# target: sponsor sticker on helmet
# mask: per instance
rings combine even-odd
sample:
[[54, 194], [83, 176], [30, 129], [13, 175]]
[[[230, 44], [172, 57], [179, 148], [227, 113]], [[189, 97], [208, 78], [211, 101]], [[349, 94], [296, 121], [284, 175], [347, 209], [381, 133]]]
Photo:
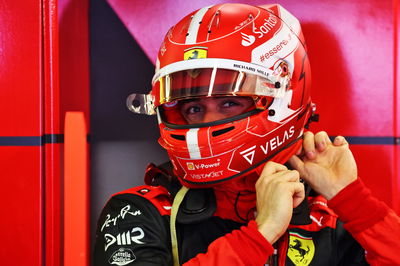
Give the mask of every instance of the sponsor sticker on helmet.
[[189, 170], [195, 170], [195, 168], [194, 163], [190, 162], [185, 163], [187, 164], [188, 171]]
[[291, 31], [288, 27], [284, 27], [276, 33], [269, 41], [259, 46], [252, 51], [252, 62], [259, 63], [263, 65], [270, 66], [274, 64], [277, 60], [288, 57], [292, 53], [294, 52], [299, 43], [299, 41]]
[[282, 135], [277, 135], [266, 141], [265, 144], [259, 145], [255, 145], [245, 150], [239, 152], [239, 153], [251, 166], [253, 163], [253, 161], [255, 157], [256, 151], [258, 155], [259, 154], [267, 155], [269, 153], [284, 145], [287, 141], [293, 137], [295, 132], [295, 128], [296, 127], [292, 126], [288, 129], [284, 130], [281, 134]]
[[241, 44], [246, 47], [251, 45], [255, 42], [256, 38], [252, 35], [248, 35], [242, 32], [241, 33], [242, 37], [242, 41]]
[[220, 159], [216, 159], [218, 160], [214, 162], [204, 163], [200, 163], [186, 162], [186, 163], [188, 170], [196, 170], [209, 169], [221, 166]]
[[212, 171], [207, 173], [191, 174], [190, 175], [191, 178], [194, 179], [212, 179], [217, 178], [223, 175], [224, 170], [219, 170], [221, 171]]
[[186, 50], [185, 49], [184, 56], [184, 60], [196, 59], [207, 58], [207, 47], [193, 47]]
[[269, 33], [276, 25], [278, 21], [278, 20], [275, 15], [271, 14], [270, 15], [268, 19], [264, 19], [264, 21], [262, 25], [258, 27], [255, 27], [253, 24], [253, 32], [256, 34], [258, 34], [258, 38], [262, 38], [264, 35], [265, 34]]
[[127, 248], [120, 248], [112, 254], [108, 261], [111, 265], [116, 265], [121, 266], [129, 264], [137, 259], [136, 258], [136, 257], [131, 249]]

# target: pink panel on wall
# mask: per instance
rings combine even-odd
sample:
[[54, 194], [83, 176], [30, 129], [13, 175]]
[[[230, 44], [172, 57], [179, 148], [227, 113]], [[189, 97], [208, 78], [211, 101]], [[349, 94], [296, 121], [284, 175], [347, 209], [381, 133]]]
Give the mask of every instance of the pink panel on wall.
[[[342, 135], [352, 137], [360, 137], [361, 144], [380, 144], [379, 146], [371, 145], [354, 146], [354, 152], [359, 161], [360, 172], [376, 194], [394, 207], [400, 200], [398, 191], [399, 177], [399, 159], [398, 146], [394, 145], [395, 139], [399, 137], [399, 82], [398, 55], [399, 51], [398, 34], [398, 0], [388, 1], [375, 0], [363, 1], [331, 1], [327, 0], [297, 1], [282, 0], [278, 2], [300, 19], [306, 39], [313, 72], [313, 99], [317, 104], [317, 110], [321, 117], [320, 122], [311, 126], [314, 131], [325, 130], [331, 135]], [[147, 1], [138, 5], [126, 0], [107, 0], [150, 59], [155, 62], [157, 51], [167, 30], [184, 15], [201, 7], [222, 2], [239, 2], [259, 5], [266, 4], [266, 1], [202, 1], [197, 2], [180, 0], [158, 1]], [[381, 168], [385, 168], [384, 173], [378, 174]], [[395, 209], [400, 212], [399, 205]]]

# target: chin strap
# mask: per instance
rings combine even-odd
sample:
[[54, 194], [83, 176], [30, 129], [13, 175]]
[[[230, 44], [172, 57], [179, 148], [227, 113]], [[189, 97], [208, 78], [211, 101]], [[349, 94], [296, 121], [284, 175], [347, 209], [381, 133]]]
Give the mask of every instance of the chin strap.
[[172, 247], [173, 257], [173, 262], [174, 266], [179, 266], [179, 258], [178, 247], [176, 231], [176, 218], [178, 213], [179, 207], [181, 204], [185, 196], [189, 189], [188, 187], [182, 186], [176, 195], [173, 202], [171, 211], [170, 222], [170, 230]]

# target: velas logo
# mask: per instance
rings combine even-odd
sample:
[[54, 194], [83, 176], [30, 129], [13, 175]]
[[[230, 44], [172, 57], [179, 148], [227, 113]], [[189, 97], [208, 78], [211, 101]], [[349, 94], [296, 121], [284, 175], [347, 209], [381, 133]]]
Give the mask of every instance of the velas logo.
[[196, 59], [207, 58], [207, 47], [192, 47], [190, 48], [185, 50], [184, 53], [184, 60]]
[[255, 42], [256, 38], [252, 35], [248, 35], [242, 32], [241, 33], [242, 37], [242, 41], [241, 44], [246, 47], [251, 45]]
[[249, 164], [252, 164], [253, 162], [254, 157], [255, 153], [256, 145], [255, 145], [251, 147], [250, 148], [240, 152], [240, 153], [247, 162], [249, 162]]
[[196, 170], [209, 169], [217, 167], [221, 166], [220, 165], [220, 159], [218, 159], [217, 162], [213, 163], [208, 163], [210, 164], [204, 163], [200, 163], [186, 162], [186, 163], [188, 170]]
[[288, 250], [287, 255], [290, 259], [295, 265], [308, 266], [311, 262], [314, 256], [315, 251], [315, 247], [313, 242], [312, 237], [307, 237], [295, 232], [290, 232], [289, 235], [289, 246]]
[[271, 152], [280, 147], [287, 141], [294, 136], [295, 131], [295, 127], [291, 126], [288, 130], [286, 130], [280, 135], [278, 135], [266, 141], [264, 145], [253, 146], [244, 150], [239, 153], [250, 165], [252, 165], [256, 152], [259, 154], [261, 149], [262, 155], [266, 155], [270, 152]]

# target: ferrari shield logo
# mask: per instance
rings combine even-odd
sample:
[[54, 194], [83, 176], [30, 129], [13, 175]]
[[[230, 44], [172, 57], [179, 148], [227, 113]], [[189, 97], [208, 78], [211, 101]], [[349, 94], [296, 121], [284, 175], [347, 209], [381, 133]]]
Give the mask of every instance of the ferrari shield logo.
[[192, 47], [184, 52], [184, 60], [196, 59], [207, 58], [207, 51], [206, 47]]
[[193, 163], [192, 162], [188, 162], [186, 163], [187, 165], [188, 170], [195, 170], [195, 167]]
[[315, 247], [313, 241], [311, 237], [306, 237], [294, 232], [290, 232], [289, 237], [289, 243], [288, 252], [287, 254], [290, 259], [295, 265], [306, 266], [310, 264], [313, 258], [315, 251]]

